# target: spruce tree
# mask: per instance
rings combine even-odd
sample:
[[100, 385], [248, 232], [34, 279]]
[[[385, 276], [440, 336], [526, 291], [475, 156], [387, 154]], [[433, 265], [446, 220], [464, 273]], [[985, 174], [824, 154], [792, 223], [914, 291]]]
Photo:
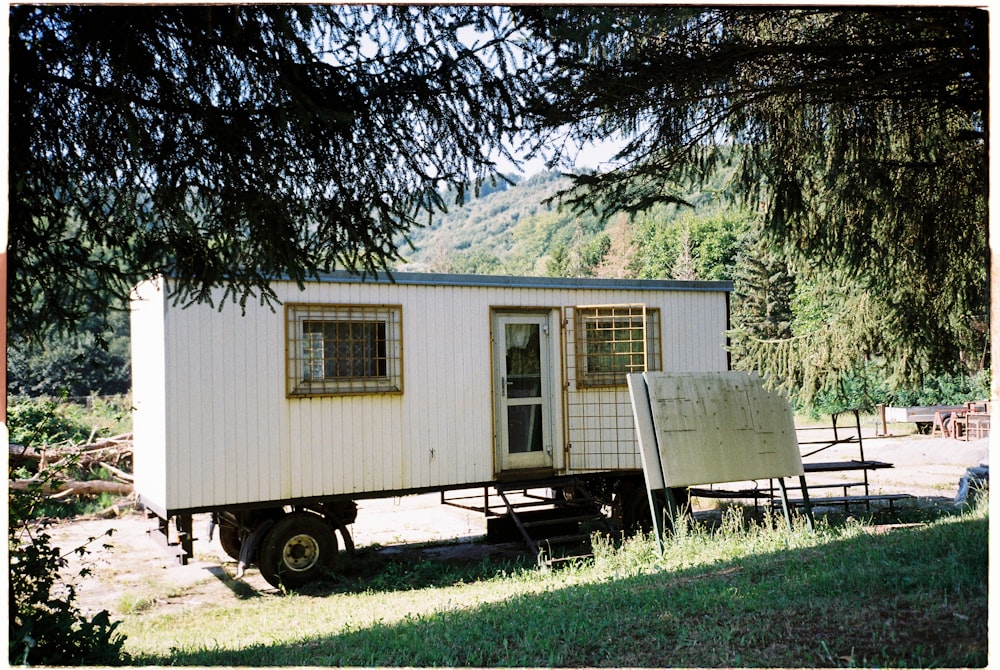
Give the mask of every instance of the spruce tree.
[[[964, 350], [982, 347], [980, 331], [987, 313], [987, 138], [988, 48], [986, 11], [965, 7], [690, 7], [526, 8], [540, 45], [549, 47], [546, 76], [529, 106], [535, 126], [550, 147], [563, 145], [552, 138], [564, 133], [577, 142], [622, 139], [617, 168], [602, 174], [580, 174], [566, 201], [581, 207], [601, 203], [612, 209], [643, 210], [657, 203], [684, 203], [683, 188], [693, 180], [705, 182], [732, 162], [737, 169], [725, 192], [763, 214], [765, 236], [775, 248], [789, 251], [795, 263], [825, 278], [844, 278], [856, 307], [868, 295], [884, 332], [879, 351], [900, 383], [961, 364]], [[793, 365], [800, 375], [818, 360], [815, 351], [795, 348]], [[865, 349], [867, 334], [857, 332], [856, 348]], [[770, 356], [783, 357], [781, 345], [774, 343]]]
[[447, 205], [444, 193], [461, 203], [467, 191], [495, 175], [494, 159], [510, 154], [506, 143], [519, 115], [518, 103], [535, 62], [521, 57], [513, 38], [519, 33], [508, 12], [492, 7], [301, 5], [11, 5], [9, 9], [9, 326], [14, 334], [37, 334], [53, 323], [69, 330], [84, 316], [104, 313], [138, 281], [159, 272], [173, 276], [178, 301], [207, 300], [213, 287], [222, 285], [236, 302], [269, 298], [268, 281], [282, 276], [301, 281], [337, 267], [363, 273], [382, 271], [398, 257], [397, 247], [407, 231]]

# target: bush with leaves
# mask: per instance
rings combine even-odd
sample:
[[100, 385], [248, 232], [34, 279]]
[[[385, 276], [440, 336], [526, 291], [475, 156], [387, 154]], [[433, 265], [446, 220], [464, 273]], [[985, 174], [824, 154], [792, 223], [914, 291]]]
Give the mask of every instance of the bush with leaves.
[[[45, 487], [57, 483], [61, 473], [46, 471], [38, 477], [37, 485], [23, 491], [8, 490], [9, 513], [8, 540], [10, 562], [9, 577], [9, 639], [8, 660], [13, 665], [110, 665], [123, 663], [128, 659], [123, 649], [125, 636], [116, 631], [120, 623], [111, 621], [106, 609], [90, 618], [76, 606], [76, 588], [60, 573], [67, 565], [66, 558], [73, 554], [83, 557], [89, 554], [91, 545], [97, 537], [66, 553], [51, 544], [51, 537], [46, 531], [49, 520], [37, 516], [46, 500]], [[86, 566], [77, 573], [84, 578], [90, 571]]]
[[131, 431], [131, 398], [125, 395], [100, 397], [92, 396], [85, 402], [76, 402], [50, 397], [32, 398], [14, 395], [8, 397], [7, 425], [10, 432], [10, 441], [17, 444], [42, 448], [64, 442], [81, 443], [94, 438], [106, 437]]
[[960, 372], [928, 376], [919, 387], [894, 391], [886, 395], [886, 404], [899, 406], [946, 405], [953, 405], [990, 398], [991, 374], [988, 368], [971, 375]]
[[990, 398], [990, 370], [983, 370], [971, 375], [963, 372], [947, 373], [927, 376], [920, 385], [893, 389], [877, 366], [863, 366], [841, 375], [837, 383], [816, 393], [809, 405], [799, 405], [799, 409], [807, 409], [810, 416], [817, 417], [854, 409], [873, 413], [879, 403], [891, 406], [913, 406], [960, 405], [967, 402], [983, 400]]
[[65, 332], [53, 327], [29, 336], [13, 334], [8, 341], [8, 368], [7, 391], [14, 395], [37, 396], [43, 395], [80, 397], [94, 395], [126, 394], [131, 388], [129, 321], [128, 309], [117, 306], [108, 314], [94, 314], [78, 322], [71, 331]]

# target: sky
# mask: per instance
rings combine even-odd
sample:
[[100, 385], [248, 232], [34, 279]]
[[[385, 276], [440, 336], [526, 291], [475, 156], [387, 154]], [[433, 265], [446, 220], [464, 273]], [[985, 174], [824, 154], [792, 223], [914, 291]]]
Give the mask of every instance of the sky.
[[[625, 145], [622, 140], [598, 143], [589, 145], [578, 151], [572, 168], [581, 169], [587, 168], [599, 171], [605, 171], [612, 166], [612, 158]], [[544, 158], [536, 158], [525, 162], [520, 168], [516, 168], [512, 163], [504, 159], [499, 159], [497, 163], [499, 171], [504, 174], [519, 173], [526, 177], [532, 176], [546, 170]]]

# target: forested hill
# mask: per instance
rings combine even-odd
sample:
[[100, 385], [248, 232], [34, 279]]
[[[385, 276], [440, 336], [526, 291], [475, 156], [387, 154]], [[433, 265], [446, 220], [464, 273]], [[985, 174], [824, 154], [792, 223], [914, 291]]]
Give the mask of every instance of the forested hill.
[[[570, 181], [554, 171], [519, 180], [512, 186], [502, 183], [485, 188], [479, 197], [470, 197], [464, 205], [452, 205], [446, 214], [438, 215], [431, 226], [413, 230], [410, 239], [416, 249], [403, 248], [402, 252], [408, 263], [399, 269], [406, 271], [429, 271], [487, 273], [498, 272], [518, 255], [515, 250], [518, 246], [522, 247], [526, 229], [535, 227], [539, 219], [552, 218], [554, 207], [542, 203], [560, 190], [568, 187]], [[536, 258], [526, 261], [532, 264], [548, 251], [548, 243], [542, 248], [531, 249]], [[564, 227], [567, 221], [559, 221], [559, 225], [549, 226], [554, 229]], [[532, 273], [522, 269], [518, 274]]]
[[604, 219], [590, 212], [582, 213], [544, 202], [569, 186], [569, 179], [550, 171], [523, 180], [512, 186], [500, 185], [436, 218], [431, 226], [413, 230], [410, 238], [414, 248], [404, 247], [400, 250], [407, 262], [398, 266], [397, 270], [486, 274], [630, 277], [695, 279], [729, 279], [736, 248], [736, 238], [748, 223], [745, 213], [724, 208], [714, 186], [690, 194], [689, 199], [695, 208], [660, 206], [633, 218], [618, 214]]

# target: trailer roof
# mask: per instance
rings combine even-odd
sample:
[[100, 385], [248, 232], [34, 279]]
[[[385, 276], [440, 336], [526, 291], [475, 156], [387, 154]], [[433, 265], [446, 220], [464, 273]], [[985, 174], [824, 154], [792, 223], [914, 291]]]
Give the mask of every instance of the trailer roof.
[[388, 284], [485, 287], [526, 288], [600, 289], [658, 290], [711, 291], [732, 292], [733, 284], [729, 281], [640, 280], [636, 279], [571, 278], [552, 277], [427, 273], [398, 271], [391, 273], [369, 274], [364, 276], [344, 271], [321, 274], [317, 281], [347, 283], [383, 283]]

